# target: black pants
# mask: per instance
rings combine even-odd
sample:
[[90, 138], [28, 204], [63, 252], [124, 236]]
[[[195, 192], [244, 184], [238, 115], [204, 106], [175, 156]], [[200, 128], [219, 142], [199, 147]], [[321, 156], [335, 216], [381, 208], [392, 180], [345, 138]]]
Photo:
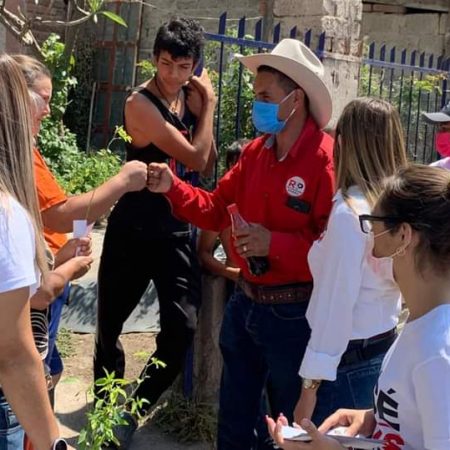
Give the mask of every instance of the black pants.
[[[160, 311], [160, 331], [156, 338], [157, 349], [149, 360], [140, 377], [143, 381], [133, 395], [147, 399], [153, 406], [160, 396], [173, 382], [182, 369], [186, 353], [192, 342], [197, 322], [197, 315], [201, 297], [200, 282], [200, 272], [195, 252], [192, 245], [190, 236], [156, 238], [148, 237], [144, 230], [125, 230], [110, 223], [105, 236], [98, 277], [98, 311], [96, 341], [94, 360], [94, 375], [96, 380], [104, 376], [104, 369], [115, 372], [117, 377], [123, 377], [125, 369], [125, 355], [119, 339], [124, 323], [139, 302], [149, 283], [151, 278], [154, 282], [158, 295]], [[166, 368], [157, 368], [149, 363], [153, 357], [165, 363]]]

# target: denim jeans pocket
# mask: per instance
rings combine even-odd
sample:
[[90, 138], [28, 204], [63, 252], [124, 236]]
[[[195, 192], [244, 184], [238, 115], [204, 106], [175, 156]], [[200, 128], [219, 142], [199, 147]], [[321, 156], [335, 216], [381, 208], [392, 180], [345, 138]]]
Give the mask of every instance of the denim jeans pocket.
[[303, 302], [299, 303], [285, 304], [271, 305], [270, 307], [272, 314], [278, 319], [288, 321], [298, 320], [305, 319], [306, 312], [308, 304], [308, 302]]
[[354, 408], [359, 409], [369, 408], [373, 406], [373, 390], [378, 379], [383, 358], [382, 356], [378, 356], [367, 361], [364, 361], [354, 365], [354, 368], [350, 367], [346, 370], [346, 373], [350, 391], [353, 399]]
[[0, 437], [4, 437], [17, 431], [20, 427], [19, 423], [15, 414], [12, 410], [9, 404], [6, 402], [4, 397], [0, 397]]

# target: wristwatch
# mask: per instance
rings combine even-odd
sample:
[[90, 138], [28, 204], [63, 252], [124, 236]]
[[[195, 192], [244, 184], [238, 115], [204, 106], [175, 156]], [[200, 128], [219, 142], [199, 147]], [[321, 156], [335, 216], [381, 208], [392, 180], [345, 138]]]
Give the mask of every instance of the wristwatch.
[[66, 441], [63, 439], [60, 438], [55, 440], [51, 448], [51, 450], [66, 450], [68, 449], [68, 445]]
[[313, 390], [317, 389], [320, 385], [321, 384], [321, 380], [309, 379], [305, 378], [304, 380], [303, 378], [302, 384], [303, 388], [307, 390]]

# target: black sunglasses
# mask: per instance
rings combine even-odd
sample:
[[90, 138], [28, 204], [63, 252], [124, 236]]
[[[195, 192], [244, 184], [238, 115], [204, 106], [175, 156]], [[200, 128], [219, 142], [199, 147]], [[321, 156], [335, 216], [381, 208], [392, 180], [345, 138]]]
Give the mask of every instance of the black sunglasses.
[[374, 215], [364, 214], [359, 216], [359, 221], [362, 233], [368, 234], [372, 228], [372, 222], [378, 221], [379, 222], [387, 223], [396, 225], [406, 221], [398, 217], [392, 216], [380, 216]]

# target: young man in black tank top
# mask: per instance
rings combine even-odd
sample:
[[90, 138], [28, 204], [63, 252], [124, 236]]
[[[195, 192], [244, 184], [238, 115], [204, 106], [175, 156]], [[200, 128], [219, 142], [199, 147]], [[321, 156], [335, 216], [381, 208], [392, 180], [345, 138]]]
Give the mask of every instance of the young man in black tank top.
[[[167, 364], [166, 368], [156, 370], [154, 366], [145, 367], [140, 377], [144, 380], [133, 395], [149, 400], [148, 406], [154, 405], [160, 396], [172, 383], [181, 370], [195, 331], [200, 300], [200, 276], [195, 251], [192, 247], [189, 224], [178, 220], [172, 215], [169, 203], [162, 195], [152, 193], [146, 190], [127, 194], [118, 202], [110, 217], [105, 237], [98, 278], [98, 320], [94, 364], [95, 379], [104, 376], [104, 368], [120, 377], [124, 376], [125, 358], [119, 338], [124, 323], [140, 300], [150, 281], [154, 281], [158, 295], [160, 310], [160, 332], [156, 338], [157, 348], [153, 356]], [[154, 47], [154, 60], [158, 73], [130, 94], [126, 102], [124, 112], [125, 126], [133, 141], [127, 148], [127, 160], [136, 159], [145, 162], [167, 162], [184, 178], [189, 179], [194, 172], [202, 172], [215, 157], [213, 138], [213, 117], [216, 101], [212, 86], [205, 70], [199, 78], [192, 75], [201, 55], [204, 40], [202, 28], [194, 21], [187, 19], [175, 19], [159, 28]], [[125, 441], [130, 438], [135, 426], [129, 417], [130, 425], [125, 431]]]

